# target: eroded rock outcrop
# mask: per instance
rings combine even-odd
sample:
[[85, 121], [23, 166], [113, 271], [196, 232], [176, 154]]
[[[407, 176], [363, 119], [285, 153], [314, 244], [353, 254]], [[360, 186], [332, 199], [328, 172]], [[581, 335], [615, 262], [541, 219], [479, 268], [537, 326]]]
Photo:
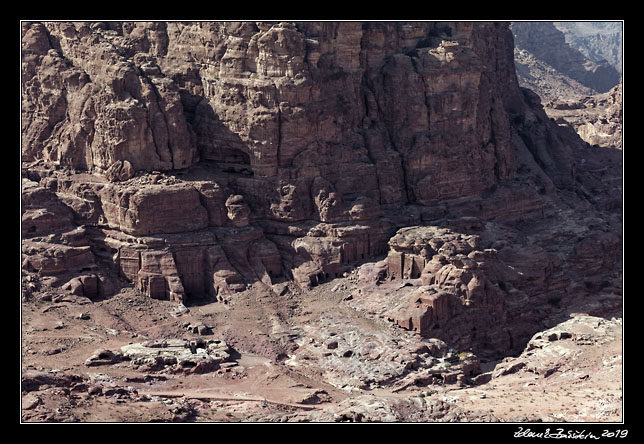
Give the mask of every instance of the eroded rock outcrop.
[[[621, 340], [621, 319], [613, 318], [609, 320], [598, 317], [578, 314], [570, 319], [542, 332], [535, 334], [528, 342], [522, 353], [517, 358], [507, 358], [497, 365], [491, 373], [491, 378], [497, 378], [517, 372], [530, 373], [546, 378], [557, 372], [563, 372], [574, 366], [574, 361], [584, 355], [591, 347]], [[603, 361], [604, 367], [611, 366], [616, 363], [621, 366], [622, 356], [613, 356], [610, 361]]]
[[561, 125], [570, 125], [584, 141], [593, 146], [605, 147], [622, 148], [623, 138], [622, 128], [623, 122], [623, 86], [621, 80], [620, 83], [604, 94], [568, 97], [563, 99], [549, 101], [545, 105], [547, 113]]
[[389, 242], [390, 250], [383, 264], [383, 271], [375, 276], [368, 272], [363, 274], [363, 283], [354, 294], [349, 304], [379, 317], [390, 319], [403, 328], [415, 331], [425, 337], [438, 337], [460, 349], [467, 349], [473, 345], [478, 353], [493, 344], [492, 349], [510, 349], [510, 338], [505, 329], [507, 312], [504, 292], [510, 290], [507, 284], [517, 273], [499, 259], [496, 250], [483, 248], [480, 236], [463, 234], [444, 228], [432, 226], [402, 228]]
[[[418, 279], [421, 284], [405, 303], [397, 296], [397, 323], [424, 332], [452, 322], [457, 344], [478, 343], [497, 349], [512, 348], [513, 336], [503, 328], [508, 317], [518, 318], [521, 304], [542, 290], [564, 294], [570, 279], [561, 268], [576, 242], [565, 243], [567, 250], [559, 255], [545, 249], [550, 239], [524, 243], [548, 260], [524, 270], [533, 280], [517, 278], [507, 267], [526, 261], [526, 250], [496, 249], [491, 238], [508, 227], [558, 217], [563, 208], [595, 209], [589, 188], [596, 183], [580, 176], [575, 158], [587, 147], [571, 129], [551, 123], [537, 95], [519, 86], [513, 64], [513, 39], [507, 23], [467, 22], [312, 22], [290, 23], [246, 22], [44, 22], [22, 22], [22, 108], [23, 200], [24, 270], [42, 275], [68, 272], [69, 291], [80, 291], [75, 278], [90, 264], [115, 273], [150, 297], [183, 301], [195, 297], [215, 297], [222, 300], [253, 285], [269, 289], [281, 280], [291, 279], [304, 289], [341, 275], [361, 263], [386, 256], [389, 278]], [[601, 238], [610, 253], [602, 264], [612, 268], [621, 237], [608, 234]], [[577, 266], [593, 261], [591, 249], [580, 243], [576, 248]], [[593, 225], [597, 231], [616, 232], [618, 214], [609, 223]], [[605, 199], [601, 212], [618, 208]], [[479, 318], [476, 332], [467, 323]], [[417, 227], [392, 237], [402, 227]]]
[[[548, 314], [561, 303], [582, 300], [599, 289], [608, 293], [621, 291], [610, 287], [617, 285], [621, 275], [617, 272], [609, 277], [600, 270], [616, 270], [619, 266], [620, 237], [612, 231], [610, 220], [599, 222], [604, 228], [599, 231], [592, 225], [600, 221], [590, 215], [580, 218], [568, 212], [562, 212], [539, 222], [539, 236], [525, 238], [525, 231], [492, 221], [483, 223], [471, 217], [452, 222], [452, 228], [433, 226], [417, 226], [400, 229], [389, 241], [389, 253], [383, 261], [363, 265], [357, 274], [358, 286], [351, 294], [349, 305], [373, 317], [390, 320], [401, 327], [427, 337], [438, 338], [459, 349], [470, 350], [483, 357], [491, 357], [501, 350], [510, 353], [517, 353]], [[615, 310], [607, 303], [603, 310]]]
[[191, 341], [180, 339], [168, 339], [165, 340], [131, 344], [121, 347], [120, 357], [129, 361], [130, 365], [142, 371], [163, 371], [177, 373], [205, 373], [219, 369], [221, 363], [229, 361], [231, 350], [225, 342], [220, 340], [195, 340]]

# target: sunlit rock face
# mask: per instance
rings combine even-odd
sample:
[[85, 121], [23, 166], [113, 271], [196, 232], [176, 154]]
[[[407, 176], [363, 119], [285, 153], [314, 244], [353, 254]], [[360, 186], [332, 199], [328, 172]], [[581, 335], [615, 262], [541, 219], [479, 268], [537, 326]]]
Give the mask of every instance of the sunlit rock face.
[[[303, 290], [340, 276], [358, 264], [387, 257], [387, 272], [392, 279], [425, 279], [426, 288], [413, 296], [422, 310], [399, 324], [424, 332], [470, 308], [486, 312], [496, 331], [520, 309], [506, 301], [510, 290], [492, 269], [499, 263], [513, 266], [526, 259], [494, 243], [500, 227], [559, 217], [562, 194], [570, 207], [587, 182], [579, 179], [575, 154], [587, 146], [573, 131], [550, 122], [537, 95], [518, 86], [513, 59], [514, 42], [508, 23], [468, 22], [43, 22], [22, 22], [22, 139], [24, 223], [23, 269], [72, 278], [88, 267], [95, 273], [100, 293], [108, 269], [150, 297], [180, 301], [207, 296], [224, 301], [255, 284], [272, 289], [279, 281], [292, 280]], [[400, 228], [429, 226], [437, 231], [401, 254]], [[552, 275], [566, 261], [550, 251], [536, 274]], [[493, 346], [511, 348], [512, 334], [487, 335]], [[588, 248], [569, 246], [584, 261], [590, 261]], [[441, 238], [454, 249], [443, 253], [431, 242]], [[620, 241], [609, 236], [603, 240], [611, 252]], [[520, 299], [533, 291], [516, 283]], [[605, 223], [592, 226], [610, 232]]]

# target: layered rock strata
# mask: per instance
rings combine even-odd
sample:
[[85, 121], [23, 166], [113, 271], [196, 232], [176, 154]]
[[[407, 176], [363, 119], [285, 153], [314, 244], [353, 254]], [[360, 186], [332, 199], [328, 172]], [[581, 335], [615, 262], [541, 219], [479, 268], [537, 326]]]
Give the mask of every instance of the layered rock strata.
[[[476, 216], [474, 223], [514, 224], [556, 216], [564, 195], [575, 201], [580, 180], [574, 157], [587, 147], [570, 128], [553, 125], [536, 95], [518, 85], [513, 62], [513, 39], [507, 23], [465, 22], [277, 22], [92, 22], [22, 22], [22, 127], [23, 195], [23, 270], [32, 273], [76, 276], [92, 262], [100, 273], [115, 273], [150, 297], [177, 300], [205, 297], [224, 299], [253, 285], [271, 288], [289, 278], [305, 289], [338, 276], [362, 262], [381, 257], [399, 244], [389, 239], [404, 226], [470, 224], [466, 218]], [[437, 316], [452, 316], [442, 300], [453, 296], [490, 312], [495, 326], [507, 316], [495, 279], [488, 274], [487, 263], [497, 263], [491, 250], [473, 245], [449, 254], [464, 255], [470, 262], [448, 256], [452, 270], [431, 278], [426, 284], [444, 286], [452, 278], [464, 282], [451, 287], [451, 296], [419, 295], [418, 300], [436, 312], [418, 321], [422, 331]], [[391, 258], [390, 276], [414, 278], [436, 265], [430, 239], [423, 239], [421, 247], [397, 266]], [[619, 238], [606, 240], [613, 250]]]

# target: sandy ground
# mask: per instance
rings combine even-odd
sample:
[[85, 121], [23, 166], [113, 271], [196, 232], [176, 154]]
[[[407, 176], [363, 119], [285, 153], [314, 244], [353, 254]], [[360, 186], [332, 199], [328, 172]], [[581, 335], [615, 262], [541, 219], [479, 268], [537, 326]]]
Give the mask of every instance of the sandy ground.
[[[381, 321], [366, 318], [342, 302], [352, 285], [347, 281], [347, 292], [330, 290], [339, 283], [337, 279], [308, 292], [290, 291], [281, 296], [251, 291], [239, 294], [228, 304], [216, 302], [187, 305], [190, 312], [180, 316], [172, 315], [178, 303], [145, 298], [132, 289], [125, 289], [114, 296], [87, 304], [24, 301], [22, 308], [22, 375], [21, 418], [23, 422], [176, 422], [199, 421], [217, 422], [272, 421], [282, 415], [328, 412], [347, 399], [361, 394], [335, 387], [324, 380], [314, 366], [304, 368], [287, 365], [287, 358], [297, 346], [291, 338], [300, 326], [312, 322], [325, 313], [342, 311], [357, 323], [373, 324]], [[371, 393], [388, 397], [437, 399], [465, 410], [490, 412], [498, 421], [593, 422], [622, 422], [622, 323], [613, 320], [605, 330], [601, 341], [591, 338], [584, 342], [569, 339], [557, 341], [558, 346], [566, 345], [575, 352], [544, 359], [541, 355], [527, 359], [528, 365], [480, 385], [411, 387], [402, 391], [380, 389]], [[223, 339], [235, 349], [234, 359], [214, 372], [190, 375], [139, 371], [126, 362], [90, 367], [84, 363], [96, 350], [102, 348], [118, 351], [121, 346], [150, 339], [196, 337], [185, 326], [197, 321], [212, 327], [213, 337]], [[74, 375], [82, 380], [73, 383], [49, 380], [37, 387], [25, 388], [25, 381], [34, 375]], [[507, 366], [520, 357], [509, 357], [502, 364]], [[493, 370], [495, 363], [486, 363], [482, 370]]]
[[574, 349], [580, 354], [572, 358], [552, 359], [536, 359], [524, 370], [497, 378], [482, 386], [454, 390], [449, 393], [455, 403], [465, 408], [486, 410], [501, 418], [535, 415], [540, 417], [546, 422], [619, 422], [623, 420], [622, 413], [623, 390], [622, 379], [622, 337], [621, 326], [616, 325], [613, 331], [614, 336], [606, 344], [578, 346]]

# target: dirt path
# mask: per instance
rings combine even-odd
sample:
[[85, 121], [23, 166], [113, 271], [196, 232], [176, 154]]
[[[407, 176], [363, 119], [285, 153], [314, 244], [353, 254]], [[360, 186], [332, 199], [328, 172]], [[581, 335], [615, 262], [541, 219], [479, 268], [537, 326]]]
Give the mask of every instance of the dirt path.
[[[351, 277], [319, 286], [306, 294], [296, 291], [268, 297], [262, 292], [246, 291], [228, 305], [213, 302], [189, 306], [189, 313], [173, 317], [176, 303], [146, 299], [131, 290], [126, 290], [108, 299], [88, 304], [28, 302], [22, 306], [22, 372], [37, 372], [51, 378], [72, 375], [81, 382], [50, 383], [22, 393], [23, 420], [40, 422], [77, 421], [117, 422], [168, 421], [244, 421], [248, 420], [332, 417], [334, 411], [374, 409], [373, 396], [405, 404], [411, 413], [420, 398], [427, 402], [435, 400], [464, 412], [487, 412], [498, 420], [540, 419], [546, 421], [620, 421], [622, 413], [622, 348], [621, 323], [606, 323], [600, 336], [591, 328], [578, 332], [579, 337], [587, 335], [587, 342], [558, 341], [552, 344], [570, 347], [574, 352], [564, 356], [534, 355], [521, 369], [477, 386], [465, 385], [411, 386], [399, 391], [391, 387], [359, 390], [331, 384], [332, 380], [342, 381], [342, 372], [361, 368], [334, 368], [335, 361], [307, 361], [300, 355], [310, 341], [337, 333], [347, 339], [363, 341], [371, 337], [379, 346], [390, 340], [403, 344], [408, 333], [385, 325], [383, 320], [366, 317], [343, 302], [353, 287]], [[84, 363], [97, 349], [119, 350], [126, 344], [164, 338], [196, 338], [185, 326], [201, 322], [212, 328], [212, 335], [203, 338], [223, 338], [235, 348], [237, 354], [217, 371], [203, 374], [175, 374], [164, 372], [140, 372], [126, 362], [90, 367]], [[370, 334], [387, 331], [386, 339]], [[515, 358], [509, 358], [503, 365], [510, 366]], [[300, 358], [289, 364], [296, 351]], [[344, 291], [337, 290], [339, 281], [344, 284]], [[333, 328], [327, 328], [326, 321], [333, 321]]]

